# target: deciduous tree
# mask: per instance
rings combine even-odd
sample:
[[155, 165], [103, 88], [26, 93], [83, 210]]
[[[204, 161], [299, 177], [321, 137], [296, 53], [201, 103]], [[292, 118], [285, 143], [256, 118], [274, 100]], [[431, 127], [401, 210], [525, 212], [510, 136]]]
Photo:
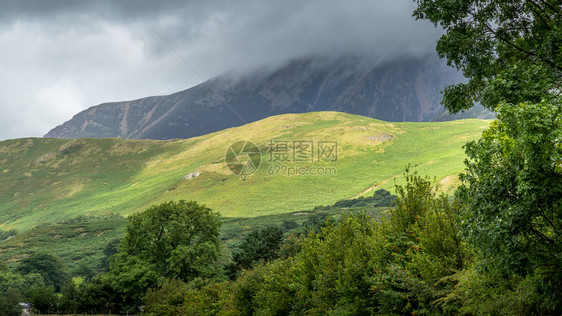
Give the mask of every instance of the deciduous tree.
[[439, 56], [447, 59], [449, 64], [461, 70], [470, 81], [446, 87], [442, 103], [451, 111], [456, 112], [471, 108], [474, 102], [479, 102], [492, 110], [501, 102], [516, 104], [527, 101], [535, 103], [560, 97], [562, 90], [562, 2], [556, 0], [416, 0], [418, 6], [414, 13], [415, 18], [426, 19], [443, 28], [446, 32], [439, 40], [436, 48]]
[[167, 202], [152, 207], [145, 211], [131, 216], [130, 221], [126, 228], [125, 235], [119, 247], [119, 257], [134, 257], [136, 261], [146, 262], [155, 268], [157, 274], [164, 278], [176, 278], [186, 281], [199, 276], [206, 276], [212, 273], [212, 263], [218, 258], [220, 242], [218, 238], [220, 226], [219, 215], [208, 208], [193, 201], [187, 202], [182, 200], [178, 202]]

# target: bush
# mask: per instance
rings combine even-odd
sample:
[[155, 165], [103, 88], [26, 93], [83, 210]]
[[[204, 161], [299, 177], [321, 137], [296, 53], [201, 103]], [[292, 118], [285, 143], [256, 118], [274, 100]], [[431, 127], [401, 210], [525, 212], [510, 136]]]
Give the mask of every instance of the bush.
[[188, 284], [175, 279], [166, 281], [160, 288], [149, 290], [145, 300], [145, 310], [147, 314], [152, 315], [214, 315], [218, 314], [225, 315], [227, 314], [234, 315], [236, 311], [232, 305], [231, 290], [231, 285], [225, 282], [221, 283], [199, 284], [195, 281]]
[[13, 229], [11, 230], [0, 230], [0, 241], [3, 241], [7, 239], [16, 235], [17, 235], [17, 231]]

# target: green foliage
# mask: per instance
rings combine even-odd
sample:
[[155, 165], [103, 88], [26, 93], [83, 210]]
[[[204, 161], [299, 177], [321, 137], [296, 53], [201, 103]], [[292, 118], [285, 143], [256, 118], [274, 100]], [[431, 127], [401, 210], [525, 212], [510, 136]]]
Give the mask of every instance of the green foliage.
[[367, 197], [361, 196], [355, 199], [342, 200], [335, 203], [332, 207], [338, 208], [361, 207], [388, 207], [392, 206], [397, 196], [391, 194], [390, 192], [384, 189], [377, 189], [371, 197]]
[[0, 241], [3, 241], [7, 239], [16, 235], [17, 235], [17, 231], [13, 229], [9, 230], [0, 230]]
[[19, 303], [21, 300], [21, 295], [19, 291], [15, 289], [10, 287], [6, 292], [0, 294], [0, 315], [11, 316], [18, 316], [22, 315], [22, 309]]
[[145, 301], [145, 310], [148, 315], [239, 315], [232, 306], [231, 291], [231, 285], [228, 283], [219, 283], [199, 285], [199, 286], [192, 283], [188, 284], [178, 280], [174, 279], [166, 281], [159, 289], [152, 289], [147, 293]]
[[329, 213], [323, 212], [317, 212], [308, 218], [306, 222], [303, 225], [307, 232], [312, 231], [316, 233], [321, 233], [322, 229], [328, 225], [332, 224], [334, 220], [330, 215]]
[[388, 191], [384, 189], [378, 189], [378, 190], [374, 192], [372, 198], [374, 207], [392, 207], [396, 198], [396, 195], [393, 195]]
[[122, 237], [127, 219], [115, 214], [107, 214], [103, 216], [82, 216], [78, 218], [71, 218], [59, 223], [39, 225], [28, 231], [22, 232], [11, 238], [0, 243], [0, 260], [8, 261], [9, 268], [15, 268], [18, 259], [29, 255], [31, 249], [41, 249], [42, 252], [51, 254], [63, 260], [68, 271], [72, 272], [77, 270], [82, 265], [97, 271], [103, 270], [100, 263], [104, 256], [103, 251], [105, 246], [112, 240]]
[[292, 220], [284, 220], [281, 225], [285, 231], [289, 231], [293, 229], [298, 228], [299, 226], [296, 221]]
[[453, 113], [471, 108], [474, 102], [479, 102], [490, 109], [503, 102], [514, 104], [527, 101], [537, 103], [544, 99], [550, 100], [559, 97], [562, 84], [562, 55], [561, 51], [562, 35], [562, 4], [556, 0], [533, 1], [475, 0], [419, 0], [414, 15], [419, 19], [426, 19], [445, 29], [446, 33], [439, 40], [436, 49], [440, 56], [447, 58], [449, 64], [463, 70], [463, 74], [469, 79], [468, 83], [455, 84], [446, 88], [442, 103]]
[[44, 281], [41, 275], [37, 273], [32, 273], [24, 275], [19, 274], [8, 271], [2, 271], [0, 274], [0, 293], [6, 293], [9, 288], [12, 288], [16, 290], [20, 293], [24, 293], [24, 291], [34, 285], [45, 285]]
[[375, 270], [365, 267], [371, 267], [381, 260], [384, 253], [382, 248], [383, 240], [381, 227], [371, 218], [359, 213], [359, 215], [346, 215], [336, 224], [332, 224], [322, 229], [322, 234], [311, 235], [303, 242], [301, 252], [295, 257], [300, 261], [298, 265], [302, 270], [297, 272], [303, 276], [299, 289], [307, 300], [306, 308], [316, 313], [343, 312], [343, 305], [347, 313], [358, 314], [372, 312], [369, 276], [373, 276]]
[[76, 285], [72, 282], [67, 282], [61, 290], [61, 295], [59, 301], [59, 312], [63, 312], [76, 314], [81, 306], [80, 305], [80, 294], [78, 290]]
[[118, 244], [119, 246], [121, 240], [116, 238], [116, 239], [111, 240], [105, 247], [103, 251], [103, 257], [101, 261], [100, 268], [103, 270], [101, 271], [105, 271], [109, 270], [110, 262], [111, 257], [116, 254], [118, 253]]
[[304, 313], [302, 296], [297, 293], [298, 281], [295, 277], [296, 261], [292, 259], [277, 261], [257, 265], [251, 270], [245, 270], [234, 285], [233, 294], [233, 302], [237, 309], [243, 315], [252, 315], [256, 314], [273, 315], [286, 315]]
[[454, 292], [459, 284], [459, 275], [472, 259], [471, 248], [462, 241], [459, 230], [459, 207], [457, 203], [450, 203], [446, 196], [435, 197], [436, 189], [429, 180], [407, 170], [405, 175], [406, 185], [395, 188], [398, 195], [395, 207], [378, 221], [364, 213], [343, 215], [339, 221], [328, 221], [319, 233], [312, 231], [305, 237], [295, 242], [299, 250], [270, 263], [259, 265], [244, 273], [235, 281], [234, 298], [236, 306], [243, 314], [292, 315], [308, 314], [314, 315], [401, 314], [431, 314], [458, 313], [463, 304]]
[[395, 235], [408, 235], [412, 233], [413, 226], [425, 212], [430, 208], [435, 197], [435, 192], [429, 179], [421, 177], [415, 172], [410, 175], [410, 166], [408, 166], [404, 175], [406, 182], [405, 186], [397, 185], [396, 190], [398, 197], [395, 202], [396, 207], [391, 210], [391, 215], [389, 218], [390, 223]]
[[273, 315], [306, 314], [314, 315], [332, 313], [336, 315], [365, 313], [373, 310], [370, 306], [369, 278], [374, 273], [371, 267], [378, 257], [377, 252], [380, 248], [376, 246], [382, 236], [377, 233], [381, 230], [373, 220], [363, 214], [343, 216], [340, 222], [330, 224], [322, 229], [322, 234], [311, 233], [299, 243], [301, 250], [295, 256], [256, 266], [251, 271], [245, 271], [235, 283], [234, 298], [235, 305], [244, 315], [261, 314]]
[[[209, 277], [217, 270], [213, 263], [218, 259], [220, 243], [218, 237], [220, 224], [219, 215], [207, 208], [194, 202], [182, 201], [176, 202], [168, 202], [153, 206], [145, 211], [131, 216], [125, 230], [125, 234], [119, 246], [119, 252], [111, 257], [110, 272], [96, 280], [91, 290], [107, 289], [102, 296], [103, 301], [115, 303], [118, 311], [129, 313], [137, 313], [148, 289], [157, 287], [158, 283], [170, 279], [175, 278], [188, 281], [201, 276]], [[111, 244], [106, 249], [109, 255], [113, 250]]]
[[283, 239], [283, 230], [277, 226], [266, 226], [268, 227], [255, 229], [247, 235], [239, 246], [239, 250], [233, 254], [233, 264], [232, 269], [236, 270], [249, 268], [260, 261], [269, 261], [277, 258], [281, 243]]
[[156, 287], [160, 278], [162, 277], [159, 273], [159, 268], [154, 264], [124, 253], [119, 253], [112, 262], [109, 273], [100, 277], [100, 283], [105, 286], [111, 289], [110, 300], [116, 303], [118, 310], [124, 313], [137, 313], [148, 289]]
[[255, 297], [260, 291], [264, 283], [265, 277], [268, 271], [265, 265], [259, 265], [250, 271], [245, 271], [239, 279], [237, 280], [233, 298], [235, 305], [242, 315], [254, 315], [258, 307], [255, 303]]
[[[134, 309], [139, 303], [135, 302], [134, 306], [126, 306], [122, 304], [123, 300], [118, 292], [112, 286], [110, 280], [106, 277], [99, 277], [89, 282], [85, 282], [76, 288], [76, 293], [71, 292], [73, 296], [66, 296], [65, 306], [67, 307], [66, 313], [75, 313], [75, 311], [80, 311], [90, 314], [110, 313], [109, 314], [122, 312], [126, 313]], [[74, 300], [70, 298], [74, 296]]]
[[146, 292], [148, 288], [157, 286], [157, 276], [152, 270], [150, 266], [140, 264], [132, 259], [130, 260], [121, 260], [113, 266], [110, 273], [95, 277], [91, 280], [87, 280], [78, 285], [70, 282], [65, 284], [61, 291], [57, 309], [59, 313], [78, 314], [76, 313], [99, 314], [134, 314], [138, 313]]
[[[498, 118], [484, 134], [480, 141], [467, 143], [466, 151], [469, 158], [466, 162], [467, 171], [462, 177], [463, 183], [458, 192], [465, 205], [463, 232], [467, 238], [483, 254], [479, 264], [482, 269], [484, 283], [501, 283], [498, 278], [507, 278], [511, 282], [504, 286], [505, 292], [489, 294], [484, 291], [472, 293], [506, 299], [497, 303], [505, 305], [499, 312], [514, 309], [535, 311], [541, 314], [559, 314], [562, 310], [562, 296], [558, 290], [562, 283], [562, 259], [559, 255], [562, 251], [562, 174], [559, 169], [562, 153], [559, 143], [559, 136], [562, 129], [562, 107], [543, 102], [539, 104], [523, 103], [516, 107], [500, 105]], [[477, 297], [470, 300], [478, 306], [485, 305], [495, 310], [501, 305], [489, 305], [490, 301], [481, 300]], [[532, 299], [534, 295], [541, 299]]]
[[72, 155], [77, 153], [81, 151], [84, 146], [84, 144], [80, 143], [71, 143], [67, 146], [65, 146], [60, 150], [60, 154], [64, 156]]
[[[14, 259], [25, 256], [29, 253], [29, 249], [37, 248], [61, 258], [70, 273], [75, 276], [80, 266], [86, 266], [92, 269], [97, 273], [109, 271], [109, 260], [111, 256], [118, 252], [118, 245], [123, 235], [128, 219], [115, 214], [109, 214], [102, 216], [84, 216], [67, 220], [60, 223], [43, 225], [17, 235], [0, 243], [0, 261], [0, 271], [2, 263], [14, 269], [17, 264]], [[329, 208], [316, 211], [295, 212], [253, 217], [231, 218], [221, 218], [222, 223], [219, 238], [231, 248], [236, 248], [243, 238], [254, 229], [270, 226], [283, 226], [283, 222], [290, 222], [294, 230], [292, 233], [306, 233], [306, 227], [302, 227], [310, 218], [322, 213], [321, 217], [338, 217], [342, 210]], [[380, 208], [366, 208], [368, 214], [376, 218], [380, 215]], [[345, 211], [358, 211], [362, 209], [353, 208]], [[323, 219], [318, 223], [324, 225]]]
[[285, 259], [296, 256], [301, 250], [302, 242], [302, 238], [295, 234], [289, 234], [283, 241], [280, 246], [280, 248], [278, 252], [280, 258]]
[[556, 147], [556, 136], [562, 129], [562, 107], [548, 104], [524, 104], [516, 107], [506, 106], [499, 107], [498, 119], [483, 135], [480, 141], [467, 143], [466, 150], [468, 157], [466, 174], [462, 175], [463, 183], [459, 190], [460, 197], [465, 201], [467, 208], [465, 215], [465, 234], [489, 259], [489, 263], [508, 273], [519, 273], [524, 275], [538, 268], [549, 275], [549, 279], [562, 277], [558, 267], [562, 266], [562, 258], [558, 255], [562, 250], [562, 175], [556, 168], [560, 163], [561, 149]]
[[447, 299], [457, 284], [454, 276], [462, 270], [471, 256], [470, 248], [461, 240], [459, 228], [458, 203], [451, 204], [446, 195], [436, 196], [437, 187], [433, 186], [429, 178], [419, 176], [417, 172], [411, 173], [408, 167], [405, 174], [406, 185], [396, 187], [397, 196], [396, 207], [389, 210], [389, 216], [382, 220], [385, 255], [375, 268], [377, 273], [371, 278], [372, 290], [379, 304], [378, 313], [391, 313], [398, 311], [417, 314], [438, 313], [455, 313], [459, 307]]
[[146, 312], [150, 315], [180, 315], [182, 306], [186, 300], [189, 290], [188, 284], [176, 279], [171, 279], [166, 282], [160, 287], [157, 289], [150, 289], [146, 295], [145, 304]]
[[96, 274], [96, 272], [94, 270], [84, 263], [80, 263], [75, 271], [73, 271], [73, 275], [79, 276], [83, 278], [84, 280], [88, 281], [92, 279]]
[[540, 276], [512, 276], [508, 277], [491, 271], [483, 272], [472, 267], [454, 275], [458, 285], [442, 301], [448, 304], [455, 301], [458, 307], [458, 313], [468, 315], [557, 315], [556, 309], [559, 303], [555, 300], [558, 295], [555, 291], [550, 291]]
[[18, 303], [23, 300], [23, 295], [28, 289], [36, 287], [43, 287], [44, 285], [43, 277], [37, 273], [32, 273], [23, 275], [12, 272], [5, 270], [0, 272], [0, 315], [21, 315], [21, 308]]
[[167, 278], [176, 278], [187, 281], [199, 276], [209, 276], [214, 272], [211, 263], [217, 259], [219, 254], [219, 229], [221, 224], [218, 214], [205, 207], [194, 202], [182, 201], [176, 202], [167, 202], [152, 207], [145, 211], [131, 216], [119, 248], [118, 262], [120, 258], [134, 258], [140, 265], [149, 264], [159, 276]]
[[57, 293], [61, 289], [63, 284], [68, 281], [68, 276], [64, 268], [63, 262], [58, 258], [52, 255], [43, 253], [35, 253], [28, 257], [21, 260], [17, 267], [16, 271], [21, 274], [24, 275], [36, 273], [41, 275], [44, 281], [46, 286], [52, 286]]
[[25, 296], [26, 301], [30, 303], [33, 309], [38, 312], [44, 314], [49, 314], [57, 311], [58, 299], [55, 290], [52, 286], [34, 285], [25, 291], [24, 298]]

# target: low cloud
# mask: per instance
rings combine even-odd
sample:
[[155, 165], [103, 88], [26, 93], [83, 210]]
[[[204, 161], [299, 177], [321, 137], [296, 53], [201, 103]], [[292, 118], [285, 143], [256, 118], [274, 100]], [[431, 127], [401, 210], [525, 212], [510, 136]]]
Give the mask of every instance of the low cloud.
[[[264, 66], [273, 67], [290, 59], [313, 55], [334, 56], [351, 53], [379, 59], [386, 51], [388, 60], [399, 56], [426, 54], [433, 51], [439, 33], [429, 22], [415, 22], [411, 15], [415, 3], [409, 1], [383, 0], [376, 1], [358, 0], [343, 1], [327, 0], [298, 1], [294, 0], [270, 2], [257, 0], [188, 2], [182, 1], [0, 1], [0, 72], [0, 139], [34, 136], [41, 136], [53, 127], [64, 122], [83, 109], [100, 103], [140, 98], [145, 96], [167, 94], [182, 90], [227, 71], [245, 71]], [[180, 55], [197, 73], [196, 75], [176, 54]]]

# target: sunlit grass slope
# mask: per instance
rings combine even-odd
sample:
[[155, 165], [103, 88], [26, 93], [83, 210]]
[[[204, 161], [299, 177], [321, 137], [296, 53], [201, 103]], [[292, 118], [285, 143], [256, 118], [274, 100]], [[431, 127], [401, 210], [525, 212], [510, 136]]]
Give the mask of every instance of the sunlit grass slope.
[[[191, 139], [167, 141], [105, 139], [83, 139], [69, 140], [32, 138], [11, 140], [0, 142], [0, 228], [25, 230], [36, 224], [44, 222], [57, 222], [83, 214], [98, 215], [113, 213], [127, 215], [163, 201], [185, 199], [199, 201], [229, 217], [247, 217], [282, 213], [307, 209], [363, 194], [377, 186], [392, 189], [396, 177], [401, 175], [407, 163], [418, 164], [418, 172], [436, 177], [446, 188], [456, 182], [454, 176], [463, 170], [464, 153], [462, 147], [467, 141], [478, 137], [489, 122], [476, 119], [433, 123], [390, 123], [359, 116], [334, 112], [316, 112], [314, 113], [280, 115], [242, 126]], [[329, 175], [295, 175], [271, 174], [274, 169], [268, 152], [270, 140], [285, 141], [311, 141], [314, 147], [313, 162], [284, 162], [282, 167], [328, 168]], [[232, 174], [225, 164], [224, 156], [229, 145], [240, 140], [247, 140], [256, 144], [262, 152], [262, 164], [255, 173], [242, 177]], [[337, 161], [316, 161], [318, 145], [322, 141], [337, 142]], [[201, 172], [199, 176], [184, 181], [184, 176], [195, 171]]]

